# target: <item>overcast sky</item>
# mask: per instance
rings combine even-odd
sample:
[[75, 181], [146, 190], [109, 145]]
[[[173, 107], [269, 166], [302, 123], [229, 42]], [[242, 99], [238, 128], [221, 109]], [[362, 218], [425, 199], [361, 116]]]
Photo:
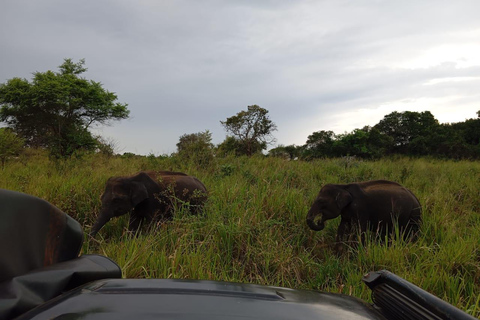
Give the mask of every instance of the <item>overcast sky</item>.
[[101, 82], [106, 89], [117, 94], [119, 102], [128, 103], [131, 117], [106, 127], [99, 128], [97, 132], [106, 138], [116, 141], [118, 152], [161, 155], [175, 152], [180, 135], [210, 130], [215, 144], [222, 142], [227, 135], [220, 122], [255, 103], [268, 110], [270, 119], [277, 124], [276, 145], [305, 144], [307, 137], [315, 131], [330, 130], [339, 133], [378, 123], [385, 115], [394, 111], [430, 111], [441, 122], [457, 122], [476, 117], [480, 106], [480, 1], [404, 0], [299, 1], [247, 0], [148, 0], [89, 0], [79, 1], [57, 0], [0, 0], [0, 84], [15, 76], [31, 80], [34, 71], [57, 70], [64, 58], [85, 59], [88, 70], [83, 77]]

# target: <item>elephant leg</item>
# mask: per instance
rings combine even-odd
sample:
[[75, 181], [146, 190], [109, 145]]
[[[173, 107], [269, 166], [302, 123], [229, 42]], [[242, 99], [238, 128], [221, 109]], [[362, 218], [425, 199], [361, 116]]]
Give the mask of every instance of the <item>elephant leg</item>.
[[337, 255], [341, 255], [344, 250], [344, 249], [345, 244], [343, 242], [345, 237], [345, 233], [349, 231], [351, 228], [351, 224], [350, 220], [343, 217], [342, 218], [340, 224], [337, 230], [336, 242], [335, 249]]
[[403, 235], [403, 239], [406, 241], [416, 241], [419, 235], [419, 222], [417, 221], [412, 221], [412, 220], [408, 222], [402, 233]]
[[342, 242], [344, 238], [345, 233], [349, 228], [349, 221], [348, 221], [342, 217], [340, 224], [337, 230], [336, 242]]
[[365, 219], [358, 221], [358, 228], [357, 226], [358, 233], [360, 236], [360, 240], [362, 244], [365, 244], [366, 242], [366, 237], [369, 225], [368, 221]]
[[143, 221], [144, 220], [143, 217], [136, 215], [132, 214], [130, 215], [129, 224], [129, 231], [134, 232], [134, 233], [138, 232]]

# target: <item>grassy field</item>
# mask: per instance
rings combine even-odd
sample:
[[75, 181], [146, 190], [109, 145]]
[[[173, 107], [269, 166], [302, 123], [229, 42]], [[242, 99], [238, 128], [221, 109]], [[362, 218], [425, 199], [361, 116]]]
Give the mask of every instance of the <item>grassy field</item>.
[[[82, 253], [99, 253], [114, 259], [122, 267], [124, 278], [175, 278], [206, 279], [271, 285], [307, 289], [316, 289], [355, 296], [370, 301], [370, 291], [360, 280], [367, 271], [387, 269], [475, 316], [480, 317], [480, 163], [476, 162], [402, 158], [377, 161], [361, 161], [353, 159], [320, 160], [312, 162], [288, 161], [265, 157], [216, 159], [211, 165], [200, 167], [185, 163], [174, 157], [159, 158], [154, 156], [134, 158], [92, 156], [60, 163], [51, 162], [44, 155], [31, 155], [7, 163], [0, 177], [0, 188], [24, 192], [47, 200], [78, 220], [88, 232], [100, 208], [100, 197], [107, 179], [116, 175], [129, 175], [142, 170], [175, 170], [194, 175], [204, 182], [210, 194], [203, 216], [191, 216], [179, 208], [173, 221], [158, 226], [155, 231], [132, 237], [127, 231], [128, 216], [113, 220], [100, 231], [97, 240], [85, 240]], [[338, 257], [333, 250], [336, 231], [339, 221], [331, 220], [324, 230], [316, 233], [307, 228], [305, 221], [306, 213], [322, 185], [329, 183], [346, 183], [383, 178], [399, 182], [415, 193], [423, 206], [423, 223], [419, 240], [413, 244], [395, 240], [389, 246], [368, 241]]]

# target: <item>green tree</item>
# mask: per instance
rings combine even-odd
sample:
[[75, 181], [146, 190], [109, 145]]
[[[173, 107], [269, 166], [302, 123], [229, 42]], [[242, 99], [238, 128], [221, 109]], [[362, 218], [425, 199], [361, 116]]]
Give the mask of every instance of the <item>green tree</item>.
[[183, 158], [187, 160], [195, 162], [198, 165], [207, 165], [212, 161], [214, 157], [213, 152], [212, 135], [207, 129], [206, 131], [197, 133], [189, 134], [185, 134], [180, 137], [178, 143], [176, 144], [177, 148], [178, 155]]
[[286, 159], [290, 159], [289, 155], [288, 154], [285, 149], [285, 147], [284, 145], [280, 145], [276, 147], [269, 150], [268, 153], [269, 156], [274, 157]]
[[66, 157], [72, 155], [77, 149], [85, 149], [92, 150], [96, 148], [96, 139], [91, 135], [89, 128], [93, 125], [102, 125], [109, 124], [111, 120], [118, 120], [128, 118], [127, 104], [116, 103], [117, 96], [103, 88], [101, 83], [83, 78], [79, 76], [86, 71], [84, 58], [76, 64], [70, 59], [65, 59], [58, 72], [49, 71], [43, 72], [35, 72], [31, 82], [25, 79], [13, 78], [0, 85], [0, 121], [4, 122], [23, 138], [29, 146], [48, 148], [53, 156]]
[[244, 154], [241, 149], [242, 148], [239, 142], [239, 140], [231, 136], [227, 136], [223, 142], [217, 145], [215, 153], [218, 156], [225, 157], [229, 155], [240, 156]]
[[355, 156], [366, 159], [380, 158], [386, 154], [387, 150], [391, 147], [393, 140], [391, 137], [380, 133], [378, 129], [366, 126], [361, 129], [355, 129], [350, 133], [346, 133], [342, 135], [338, 135], [334, 145], [334, 153], [338, 156]]
[[334, 157], [335, 155], [334, 149], [334, 145], [336, 137], [333, 131], [326, 131], [323, 130], [315, 132], [308, 136], [306, 144], [304, 146], [305, 149], [303, 157], [307, 159], [311, 158]]
[[393, 112], [385, 116], [374, 128], [380, 131], [380, 133], [390, 136], [393, 140], [393, 148], [391, 151], [395, 153], [412, 154], [418, 154], [420, 151], [419, 146], [424, 144], [424, 142], [412, 144], [413, 149], [409, 148], [409, 144], [416, 139], [424, 140], [428, 136], [434, 135], [435, 131], [439, 129], [439, 123], [429, 111], [421, 112], [422, 113], [406, 111], [404, 112]]
[[0, 160], [3, 168], [4, 168], [6, 160], [10, 157], [18, 155], [22, 150], [24, 146], [24, 141], [14, 133], [13, 133], [11, 129], [7, 128], [0, 128]]
[[480, 158], [480, 118], [475, 119], [468, 119], [462, 122], [444, 125], [444, 130], [446, 131], [444, 140], [442, 144], [444, 146], [443, 150], [447, 149], [449, 157], [458, 158]]
[[368, 138], [367, 145], [368, 143], [369, 154], [371, 158], [379, 158], [386, 155], [392, 148], [394, 142], [392, 137], [381, 133], [378, 129], [374, 127], [367, 126], [362, 129], [368, 132]]
[[109, 139], [99, 136], [95, 136], [96, 142], [96, 152], [104, 155], [108, 157], [109, 157], [113, 156], [116, 152], [117, 148], [117, 142], [112, 138], [107, 138]]
[[284, 146], [285, 145], [280, 145], [273, 149], [269, 150], [268, 154], [269, 156], [283, 158], [289, 160], [294, 160], [300, 156], [302, 151], [302, 147], [294, 145], [290, 145]]
[[342, 135], [337, 136], [337, 139], [334, 145], [335, 149], [335, 154], [343, 156], [357, 156], [363, 158], [370, 158], [371, 156], [369, 152], [368, 139], [369, 135], [368, 131], [360, 129], [355, 129], [350, 133], [346, 133]]
[[276, 125], [269, 119], [267, 110], [256, 105], [247, 106], [247, 111], [242, 111], [224, 121], [220, 121], [226, 131], [233, 135], [237, 142], [237, 152], [249, 156], [266, 149], [268, 144], [272, 144], [275, 140], [272, 135], [272, 132], [276, 130]]
[[294, 144], [290, 145], [288, 145], [284, 147], [285, 150], [288, 154], [290, 158], [290, 160], [294, 160], [300, 157], [302, 152], [303, 152], [303, 147], [301, 146], [297, 146]]

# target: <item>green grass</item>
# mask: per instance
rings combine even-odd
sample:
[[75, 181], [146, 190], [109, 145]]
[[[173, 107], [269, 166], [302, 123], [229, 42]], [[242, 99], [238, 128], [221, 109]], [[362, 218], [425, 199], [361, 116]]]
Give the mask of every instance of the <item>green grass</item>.
[[[353, 159], [320, 160], [312, 162], [289, 161], [261, 157], [216, 159], [209, 167], [198, 167], [176, 158], [162, 158], [148, 157], [125, 159], [118, 157], [107, 158], [97, 155], [60, 163], [51, 162], [43, 154], [34, 154], [7, 163], [0, 177], [0, 187], [32, 194], [52, 203], [79, 221], [88, 232], [100, 208], [99, 198], [109, 177], [117, 175], [129, 175], [142, 170], [176, 170], [197, 176], [207, 187], [210, 193], [204, 215], [192, 216], [179, 209], [174, 220], [157, 227], [154, 231], [133, 238], [127, 231], [128, 216], [113, 220], [101, 230], [96, 240], [86, 240], [82, 252], [104, 254], [117, 262], [123, 270], [123, 276], [130, 278], [179, 278], [220, 280], [319, 290], [352, 295], [370, 301], [370, 291], [360, 280], [367, 271], [387, 269], [408, 280], [476, 317], [480, 316], [480, 162], [401, 158], [376, 161], [360, 161]], [[336, 255], [333, 248], [338, 221], [329, 221], [323, 231], [316, 233], [307, 228], [305, 221], [306, 213], [322, 185], [329, 183], [346, 183], [374, 179], [385, 179], [400, 182], [415, 193], [423, 206], [423, 223], [418, 241], [414, 243], [395, 241], [388, 245], [370, 241], [349, 249], [341, 256]]]

